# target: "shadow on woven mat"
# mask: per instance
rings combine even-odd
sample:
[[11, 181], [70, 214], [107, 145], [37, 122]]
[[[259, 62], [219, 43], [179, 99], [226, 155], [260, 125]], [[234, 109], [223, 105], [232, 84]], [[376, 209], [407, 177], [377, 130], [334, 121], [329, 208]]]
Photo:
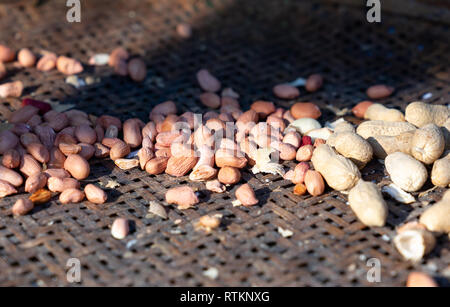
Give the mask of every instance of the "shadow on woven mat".
[[[184, 1], [130, 1], [98, 1], [83, 8], [81, 24], [68, 24], [65, 20], [65, 8], [54, 1], [46, 1], [36, 8], [18, 6], [0, 17], [0, 27], [20, 26], [18, 33], [0, 32], [0, 40], [16, 48], [27, 46], [37, 51], [41, 48], [75, 57], [86, 63], [92, 53], [110, 52], [118, 44], [143, 57], [150, 69], [147, 80], [139, 84], [112, 74], [111, 69], [102, 67], [89, 68], [79, 77], [98, 76], [100, 82], [76, 91], [57, 71], [44, 74], [33, 70], [12, 71], [8, 78], [22, 80], [35, 97], [70, 104], [95, 115], [110, 114], [123, 118], [138, 117], [146, 121], [153, 104], [173, 99], [181, 111], [205, 112], [197, 97], [201, 93], [194, 75], [201, 68], [208, 68], [221, 80], [224, 87], [231, 87], [241, 94], [240, 103], [245, 109], [256, 99], [272, 100], [279, 106], [289, 107], [294, 101], [281, 101], [272, 95], [273, 85], [320, 72], [325, 76], [325, 88], [315, 93], [302, 92], [299, 101], [315, 101], [323, 111], [322, 123], [335, 118], [335, 112], [365, 99], [365, 89], [372, 84], [387, 83], [396, 87], [394, 96], [381, 102], [403, 110], [406, 104], [427, 94], [428, 102], [442, 104], [449, 101], [449, 64], [448, 27], [385, 12], [382, 24], [367, 24], [363, 9], [321, 1], [235, 1], [217, 0], [188, 2]], [[89, 203], [62, 206], [53, 202], [25, 217], [13, 218], [9, 210], [17, 196], [0, 200], [0, 285], [71, 285], [66, 278], [68, 258], [77, 258], [81, 261], [82, 285], [263, 286], [402, 286], [411, 270], [425, 271], [445, 281], [450, 266], [450, 244], [447, 238], [441, 238], [437, 249], [421, 263], [413, 264], [403, 261], [391, 243], [396, 226], [419, 216], [426, 205], [440, 199], [442, 188], [429, 193], [409, 207], [388, 200], [390, 211], [387, 227], [368, 229], [359, 223], [347, 205], [345, 195], [329, 190], [320, 197], [296, 196], [291, 193], [293, 185], [278, 176], [244, 173], [243, 178], [255, 188], [262, 205], [252, 208], [232, 207], [236, 187], [230, 187], [227, 193], [206, 195], [196, 209], [180, 211], [168, 206], [168, 220], [147, 216], [148, 201], [163, 201], [166, 189], [184, 183], [204, 191], [204, 185], [165, 175], [151, 176], [139, 170], [121, 171], [110, 161], [93, 161], [91, 176], [86, 181], [114, 187], [108, 189], [109, 203], [97, 207]], [[124, 241], [111, 239], [109, 227], [118, 215], [134, 221], [136, 231]], [[224, 221], [219, 229], [207, 235], [194, 230], [193, 224], [199, 217], [209, 213], [221, 213]], [[382, 282], [373, 284], [367, 280], [368, 260], [375, 257], [381, 261]], [[362, 173], [365, 180], [387, 180], [380, 164], [374, 160]], [[176, 36], [175, 27], [181, 20], [194, 25], [194, 36], [186, 41]], [[3, 116], [19, 104], [16, 100], [1, 102]]]

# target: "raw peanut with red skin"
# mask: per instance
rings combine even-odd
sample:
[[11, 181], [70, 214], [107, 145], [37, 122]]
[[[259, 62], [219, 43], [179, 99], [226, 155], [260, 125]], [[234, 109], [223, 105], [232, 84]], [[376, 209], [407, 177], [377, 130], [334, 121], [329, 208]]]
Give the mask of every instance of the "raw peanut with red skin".
[[290, 170], [288, 171], [284, 174], [283, 179], [286, 180], [292, 181], [294, 177], [294, 170]]
[[41, 60], [40, 58], [36, 65], [37, 70], [47, 72], [52, 70], [56, 67], [57, 57], [55, 54], [51, 53], [50, 53], [42, 56]]
[[408, 276], [407, 282], [406, 283], [406, 287], [438, 287], [438, 285], [434, 279], [428, 275], [424, 273], [420, 272], [411, 272]]
[[282, 132], [285, 130], [286, 126], [285, 122], [283, 119], [273, 115], [271, 115], [267, 117], [266, 122], [274, 128]]
[[137, 119], [129, 119], [124, 122], [123, 127], [123, 134], [125, 143], [127, 143], [131, 148], [135, 148], [141, 145], [142, 143], [142, 139], [141, 128]]
[[215, 160], [217, 167], [222, 168], [228, 166], [235, 168], [244, 168], [247, 164], [247, 159], [246, 159], [244, 154], [240, 151], [236, 152], [232, 150], [224, 148], [220, 148], [220, 149], [216, 151], [215, 158]]
[[393, 87], [380, 84], [382, 85], [376, 85], [369, 87], [366, 91], [367, 96], [372, 99], [381, 99], [389, 97], [394, 91], [395, 90]]
[[182, 186], [180, 187], [172, 188], [167, 191], [165, 195], [166, 202], [169, 204], [174, 204], [178, 205], [178, 209], [181, 210], [188, 209], [199, 202], [198, 198], [194, 192], [191, 187], [186, 186]]
[[309, 193], [313, 196], [317, 196], [322, 195], [325, 189], [325, 184], [322, 176], [319, 172], [310, 170], [309, 169], [306, 173], [304, 180], [305, 185]]
[[109, 149], [113, 147], [116, 143], [123, 142], [123, 141], [117, 138], [104, 138], [101, 143], [104, 146], [108, 147]]
[[276, 85], [273, 89], [273, 93], [279, 98], [284, 99], [293, 99], [297, 98], [300, 94], [299, 90], [295, 87], [288, 84], [278, 84], [280, 85]]
[[26, 124], [31, 127], [33, 128], [41, 124], [42, 122], [42, 120], [40, 116], [38, 115], [34, 115]]
[[297, 149], [296, 151], [295, 147], [289, 144], [285, 143], [279, 143], [278, 148], [278, 149], [280, 153], [280, 157], [282, 160], [289, 161], [296, 159]]
[[39, 143], [33, 143], [26, 146], [27, 151], [39, 162], [42, 163], [46, 163], [50, 160], [50, 156], [49, 152], [45, 146]]
[[60, 146], [63, 144], [68, 145], [76, 145], [78, 142], [76, 138], [74, 136], [60, 132], [56, 137], [54, 143], [54, 145], [59, 147]]
[[310, 161], [314, 151], [314, 146], [312, 145], [304, 145], [299, 148], [296, 155], [296, 160], [300, 162], [303, 162]]
[[0, 80], [2, 80], [7, 74], [6, 68], [5, 67], [3, 63], [1, 61], [0, 63]]
[[44, 171], [44, 173], [48, 178], [55, 177], [63, 179], [66, 178], [70, 178], [71, 176], [67, 171], [61, 168], [51, 168]]
[[157, 134], [156, 130], [156, 126], [154, 122], [150, 122], [146, 124], [142, 130], [142, 134], [143, 138], [148, 137], [152, 143], [153, 141], [154, 143]]
[[19, 142], [18, 138], [15, 134], [8, 130], [6, 130], [0, 132], [0, 154], [3, 154], [9, 150], [15, 147], [16, 147]]
[[97, 143], [101, 143], [101, 142], [105, 136], [105, 132], [102, 126], [98, 124], [97, 124], [94, 129], [96, 133], [97, 137], [96, 141]]
[[204, 91], [211, 92], [216, 92], [220, 90], [221, 86], [221, 84], [219, 80], [211, 74], [208, 70], [204, 69], [203, 69], [199, 71], [198, 71], [196, 76], [198, 82], [200, 86]]
[[69, 120], [65, 114], [59, 113], [60, 114], [56, 114], [54, 118], [50, 119], [48, 122], [48, 124], [53, 130], [57, 132], [62, 130], [68, 126], [69, 124]]
[[122, 141], [118, 141], [120, 142], [116, 142], [111, 148], [110, 153], [110, 157], [114, 162], [114, 160], [122, 158], [126, 156], [130, 153], [130, 146], [124, 142]]
[[166, 169], [169, 158], [165, 157], [156, 157], [147, 162], [146, 166], [145, 167], [146, 172], [152, 175], [157, 175], [163, 173]]
[[106, 202], [107, 200], [107, 195], [103, 190], [92, 184], [87, 184], [84, 190], [87, 200], [95, 204], [102, 204]]
[[68, 75], [74, 75], [82, 72], [83, 68], [82, 64], [78, 61], [74, 59], [63, 56], [59, 56], [56, 63], [57, 69], [62, 73]]
[[14, 149], [11, 149], [4, 152], [2, 160], [2, 165], [10, 169], [18, 168], [20, 164], [20, 155], [18, 151]]
[[10, 169], [2, 166], [0, 166], [0, 180], [6, 181], [7, 182], [16, 187], [18, 187], [22, 185], [23, 183], [23, 179], [21, 175], [13, 170]]
[[31, 67], [35, 65], [36, 61], [36, 57], [29, 49], [25, 48], [19, 51], [17, 58], [18, 58], [18, 62], [24, 67]]
[[306, 118], [311, 118], [316, 119], [320, 117], [321, 116], [321, 112], [319, 107], [313, 103], [307, 102], [298, 102], [291, 107], [290, 112], [295, 119]]
[[45, 187], [47, 183], [47, 176], [43, 173], [37, 173], [27, 178], [25, 185], [25, 192], [32, 193], [36, 192], [36, 191]]
[[32, 210], [33, 210], [34, 206], [33, 202], [31, 200], [24, 198], [17, 200], [12, 208], [12, 212], [14, 216], [21, 216], [25, 215]]
[[[50, 111], [52, 110], [52, 106], [48, 103], [43, 101], [38, 100], [29, 98], [24, 98], [22, 101], [22, 107], [28, 106], [29, 105], [35, 107], [39, 109], [39, 114], [41, 115], [45, 115]], [[58, 112], [54, 111], [52, 112], [56, 112], [56, 113]]]
[[264, 101], [259, 100], [261, 101], [256, 101], [252, 104], [250, 108], [255, 111], [258, 115], [260, 119], [264, 119], [269, 115], [273, 113], [276, 109], [273, 103], [272, 102]]
[[150, 120], [154, 121], [156, 124], [158, 121], [153, 119], [153, 117], [157, 118], [161, 115], [165, 117], [166, 116], [170, 114], [175, 114], [177, 113], [177, 109], [176, 104], [172, 101], [167, 101], [154, 106], [149, 116]]
[[15, 57], [15, 52], [11, 49], [8, 47], [4, 45], [0, 45], [0, 62], [4, 62], [5, 63], [14, 61]]
[[129, 233], [129, 221], [124, 218], [116, 218], [113, 223], [111, 229], [111, 235], [116, 239], [121, 240], [125, 238]]
[[0, 86], [0, 98], [6, 98], [10, 97], [19, 98], [22, 94], [24, 87], [24, 85], [22, 81], [12, 81], [14, 82], [5, 83], [1, 85]]
[[141, 82], [145, 79], [147, 74], [147, 70], [145, 62], [142, 59], [138, 58], [134, 58], [128, 62], [128, 73], [131, 79], [136, 82]]
[[102, 115], [97, 119], [97, 123], [101, 125], [104, 129], [106, 129], [110, 126], [116, 126], [120, 131], [122, 128], [122, 124], [119, 118], [107, 115]]
[[93, 144], [95, 143], [97, 139], [97, 135], [94, 129], [87, 125], [81, 125], [75, 128], [75, 135], [79, 141], [80, 143], [84, 143]]
[[76, 179], [72, 178], [66, 178], [50, 177], [47, 181], [48, 188], [50, 191], [60, 193], [66, 190], [71, 189], [78, 189], [80, 188], [80, 184]]
[[237, 199], [245, 206], [252, 206], [258, 204], [258, 200], [253, 190], [250, 186], [249, 184], [243, 184], [236, 190], [235, 194]]
[[315, 148], [321, 145], [326, 144], [326, 141], [324, 139], [318, 138], [316, 139], [315, 139], [313, 147]]
[[89, 175], [90, 171], [90, 167], [88, 162], [82, 157], [80, 155], [72, 154], [67, 157], [65, 162], [64, 165], [64, 169], [66, 169], [75, 179], [80, 180], [86, 179]]
[[167, 166], [165, 172], [170, 175], [173, 176], [178, 177], [186, 175], [189, 171], [191, 171], [196, 164], [198, 160], [198, 156], [196, 158], [192, 152], [192, 155], [186, 156], [179, 156], [181, 157], [172, 156], [169, 158]]
[[35, 132], [38, 136], [42, 144], [49, 150], [54, 146], [54, 142], [56, 137], [56, 135], [54, 131], [51, 127], [43, 125], [41, 125], [34, 128]]
[[225, 166], [220, 169], [218, 173], [218, 179], [221, 183], [226, 184], [235, 184], [239, 182], [241, 178], [241, 174], [239, 170], [239, 169], [233, 167]]
[[178, 120], [178, 116], [174, 114], [169, 114], [162, 123], [161, 128], [161, 132], [168, 132], [173, 131]]
[[170, 158], [172, 156], [171, 151], [171, 149], [169, 148], [161, 148], [163, 149], [158, 149], [155, 153], [155, 157], [159, 157]]
[[305, 194], [307, 190], [306, 186], [303, 183], [299, 183], [295, 185], [293, 192], [295, 195], [299, 195], [300, 196]]
[[63, 154], [67, 156], [71, 154], [77, 154], [81, 152], [82, 148], [80, 145], [76, 144], [74, 144], [60, 143], [58, 148]]
[[369, 101], [362, 101], [352, 108], [352, 113], [353, 113], [355, 117], [363, 119], [365, 118], [365, 114], [368, 108], [372, 105], [373, 105], [373, 102]]
[[309, 145], [312, 145], [313, 144], [310, 136], [304, 136], [302, 137], [301, 146]]
[[23, 147], [26, 147], [32, 144], [39, 144], [40, 142], [40, 140], [38, 136], [30, 132], [28, 133], [22, 134], [20, 137], [20, 142]]
[[44, 204], [51, 200], [52, 195], [51, 192], [45, 189], [40, 189], [31, 195], [29, 198], [33, 203], [35, 205]]
[[47, 166], [50, 168], [62, 168], [64, 167], [64, 163], [66, 159], [66, 157], [57, 147], [53, 147], [49, 152], [50, 156]]
[[295, 184], [303, 183], [305, 178], [306, 173], [310, 168], [308, 164], [304, 162], [301, 162], [295, 167], [293, 176], [292, 181]]
[[219, 180], [215, 179], [215, 180], [208, 181], [205, 185], [207, 190], [217, 193], [222, 193], [226, 191], [226, 186], [219, 182]]
[[24, 123], [17, 123], [13, 125], [13, 127], [9, 130], [18, 136], [22, 135], [23, 134], [28, 133], [31, 131], [31, 127], [30, 127]]
[[78, 203], [84, 200], [85, 196], [85, 193], [77, 189], [67, 189], [60, 194], [59, 201], [63, 204], [74, 203]]
[[0, 199], [4, 197], [18, 193], [18, 192], [13, 185], [12, 185], [8, 182], [0, 179]]
[[99, 143], [96, 143], [94, 144], [95, 152], [94, 154], [96, 158], [104, 158], [109, 156], [110, 154], [110, 149], [107, 147]]
[[114, 67], [119, 60], [122, 60], [127, 61], [129, 57], [129, 53], [123, 48], [121, 47], [117, 47], [112, 51], [110, 55], [108, 64], [109, 66]]
[[210, 108], [215, 109], [219, 108], [221, 104], [221, 99], [217, 94], [210, 92], [205, 92], [207, 93], [202, 93], [199, 98], [203, 105]]
[[182, 38], [185, 39], [190, 38], [192, 35], [192, 29], [190, 25], [186, 23], [181, 23], [177, 25], [176, 30], [177, 34]]
[[33, 175], [34, 174], [42, 172], [42, 168], [41, 165], [30, 155], [26, 154], [21, 158], [20, 170], [24, 175], [28, 177]]
[[323, 85], [323, 77], [319, 74], [314, 74], [312, 75], [311, 75], [307, 78], [305, 86], [306, 90], [310, 92], [314, 92], [320, 89]]
[[81, 151], [78, 154], [87, 160], [90, 160], [94, 155], [96, 150], [94, 146], [90, 144], [84, 143], [80, 143], [77, 145], [81, 147]]
[[144, 147], [138, 151], [138, 156], [141, 169], [144, 170], [147, 163], [149, 161], [155, 157], [155, 156], [154, 152], [151, 149]]
[[29, 105], [21, 108], [13, 112], [9, 118], [9, 122], [12, 123], [26, 123], [30, 118], [39, 113], [39, 109], [33, 106]]

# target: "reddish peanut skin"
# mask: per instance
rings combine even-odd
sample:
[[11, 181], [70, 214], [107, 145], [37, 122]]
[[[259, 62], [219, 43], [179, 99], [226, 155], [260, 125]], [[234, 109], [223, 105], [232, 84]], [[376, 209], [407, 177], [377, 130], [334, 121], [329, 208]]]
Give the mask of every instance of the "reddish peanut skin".
[[37, 62], [36, 67], [39, 71], [43, 71], [45, 72], [53, 70], [56, 66], [56, 64], [57, 58], [55, 54], [46, 54]]
[[370, 87], [369, 87], [366, 92], [367, 96], [372, 99], [381, 99], [389, 97], [394, 91], [395, 89], [392, 87], [385, 85], [375, 85]]
[[0, 166], [0, 180], [6, 181], [7, 182], [16, 187], [17, 187], [21, 186], [23, 182], [23, 178], [16, 172], [10, 169]]
[[92, 184], [89, 184], [85, 187], [84, 191], [87, 199], [91, 202], [95, 204], [102, 204], [106, 202], [107, 200], [107, 195], [103, 190]]
[[276, 111], [275, 105], [271, 102], [265, 101], [255, 101], [251, 106], [250, 108], [255, 111], [258, 115], [260, 119], [264, 119], [269, 115]]
[[125, 238], [129, 233], [129, 223], [127, 219], [123, 218], [116, 218], [113, 223], [111, 229], [111, 235], [116, 239], [121, 240]]
[[97, 139], [97, 135], [94, 129], [87, 125], [81, 125], [75, 128], [75, 135], [79, 141], [80, 143], [84, 143], [93, 144], [95, 143]]
[[15, 52], [11, 49], [8, 47], [4, 45], [0, 45], [0, 62], [4, 62], [5, 63], [14, 61], [15, 57]]
[[310, 76], [309, 76], [307, 80], [306, 81], [305, 87], [307, 91], [312, 92], [314, 92], [320, 89], [323, 85], [323, 77], [319, 74], [314, 74]]
[[33, 210], [34, 206], [33, 202], [31, 200], [24, 198], [22, 199], [18, 199], [12, 208], [12, 212], [14, 216], [21, 216], [25, 215], [32, 210]]
[[303, 183], [305, 178], [306, 173], [309, 169], [310, 168], [308, 164], [304, 162], [298, 163], [294, 170], [294, 174], [292, 180], [292, 181], [294, 184]]
[[313, 196], [317, 196], [322, 195], [325, 189], [325, 184], [322, 176], [319, 172], [315, 171], [308, 170], [306, 173], [304, 181], [307, 189], [309, 193]]
[[302, 103], [303, 102], [298, 102], [292, 106], [290, 111], [292, 115], [295, 119], [306, 118], [311, 118], [316, 119], [320, 117], [321, 116], [321, 112], [318, 106], [312, 103], [308, 102]]
[[165, 196], [167, 204], [177, 204], [179, 209], [187, 209], [198, 203], [199, 201], [197, 197], [191, 187], [186, 186], [182, 186], [180, 187], [172, 188], [167, 191]]
[[50, 156], [49, 161], [47, 166], [50, 168], [62, 168], [64, 167], [64, 163], [66, 159], [66, 157], [57, 147], [53, 147], [50, 151]]
[[123, 134], [125, 143], [127, 143], [131, 148], [135, 148], [140, 146], [142, 143], [142, 137], [141, 128], [138, 120], [134, 119], [129, 119], [124, 122], [123, 127]]
[[221, 100], [219, 96], [217, 94], [209, 92], [205, 92], [207, 93], [202, 93], [199, 97], [199, 98], [203, 105], [207, 106], [207, 107], [215, 109], [219, 108], [221, 104]]
[[24, 67], [33, 67], [36, 61], [36, 57], [31, 51], [30, 49], [24, 48], [25, 49], [21, 49], [18, 54], [18, 60], [20, 64]]
[[293, 99], [297, 98], [300, 94], [299, 90], [295, 87], [287, 84], [278, 84], [280, 85], [276, 85], [273, 89], [274, 94], [279, 98], [284, 99]]
[[0, 154], [3, 154], [9, 150], [15, 147], [19, 143], [19, 139], [18, 138], [15, 134], [8, 130], [7, 130], [0, 132]]
[[32, 143], [26, 147], [27, 151], [38, 161], [41, 163], [46, 163], [48, 162], [50, 158], [50, 154], [46, 147], [43, 145], [39, 143]]
[[199, 84], [202, 89], [208, 92], [216, 92], [220, 90], [221, 86], [221, 84], [219, 80], [211, 74], [208, 70], [204, 69], [201, 70], [197, 72], [197, 80]]
[[245, 206], [252, 206], [258, 204], [258, 200], [253, 190], [250, 186], [249, 184], [243, 184], [236, 190], [235, 194], [237, 199]]
[[44, 171], [44, 174], [46, 174], [48, 178], [55, 177], [63, 179], [64, 178], [69, 178], [71, 177], [69, 173], [65, 170], [61, 168], [51, 168]]
[[77, 189], [67, 189], [61, 193], [59, 199], [62, 204], [74, 203], [78, 203], [84, 200], [85, 196], [84, 192], [81, 191]]
[[121, 142], [116, 142], [111, 148], [110, 153], [110, 157], [113, 161], [124, 157], [128, 155], [130, 152], [130, 146], [124, 142], [120, 141]]
[[428, 275], [424, 273], [420, 272], [411, 272], [408, 277], [406, 284], [407, 287], [438, 287], [438, 285], [434, 279]]
[[44, 188], [47, 184], [47, 176], [43, 173], [37, 173], [27, 178], [26, 182], [25, 183], [25, 192], [32, 193], [33, 193], [40, 189]]
[[7, 196], [14, 194], [15, 194], [18, 192], [13, 185], [12, 185], [8, 182], [0, 179], [0, 199]]
[[142, 59], [138, 58], [133, 58], [135, 59], [130, 60], [128, 64], [128, 73], [131, 79], [136, 82], [141, 82], [146, 79], [147, 71], [146, 65], [145, 63]]
[[14, 111], [11, 115], [9, 119], [10, 124], [11, 123], [25, 123], [29, 120], [35, 115], [39, 114], [39, 109], [33, 106], [29, 105], [27, 105], [18, 110]]
[[12, 169], [19, 167], [20, 163], [20, 155], [18, 151], [14, 149], [10, 149], [5, 152], [2, 159], [2, 165], [7, 168]]
[[66, 178], [50, 177], [47, 181], [48, 189], [53, 192], [57, 192], [60, 193], [66, 190], [71, 189], [78, 189], [80, 188], [80, 184], [76, 179], [70, 178]]
[[365, 114], [367, 110], [373, 103], [374, 102], [368, 101], [362, 101], [352, 108], [352, 113], [353, 113], [355, 117], [363, 119], [365, 118]]
[[34, 174], [42, 172], [42, 168], [41, 165], [30, 155], [26, 154], [24, 155], [23, 155], [19, 169], [24, 175], [28, 177], [33, 175]]
[[239, 169], [233, 167], [225, 166], [220, 169], [218, 175], [218, 179], [221, 183], [226, 184], [235, 184], [239, 182], [241, 178], [241, 174], [239, 170]]
[[69, 155], [66, 159], [65, 164], [64, 162], [64, 167], [72, 176], [78, 180], [82, 180], [87, 178], [89, 175], [90, 171], [90, 167], [88, 162], [82, 156], [74, 154], [75, 155]]

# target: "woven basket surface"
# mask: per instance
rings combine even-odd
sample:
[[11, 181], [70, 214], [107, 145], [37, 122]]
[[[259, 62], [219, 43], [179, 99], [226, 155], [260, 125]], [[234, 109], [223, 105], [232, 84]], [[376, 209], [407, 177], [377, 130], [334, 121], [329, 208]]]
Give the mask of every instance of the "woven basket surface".
[[[10, 69], [7, 80], [22, 80], [26, 86], [25, 95], [64, 104], [74, 104], [77, 108], [98, 116], [106, 113], [124, 118], [137, 117], [146, 120], [153, 105], [168, 100], [175, 100], [180, 111], [206, 112], [197, 97], [201, 92], [194, 75], [200, 68], [208, 68], [226, 85], [239, 92], [241, 106], [246, 109], [256, 99], [270, 100], [282, 107], [289, 107], [295, 101], [283, 101], [273, 96], [272, 86], [318, 72], [324, 75], [326, 81], [323, 89], [312, 94], [302, 90], [298, 101], [314, 101], [323, 109], [322, 124], [337, 117], [334, 111], [350, 108], [356, 103], [366, 99], [365, 90], [370, 85], [384, 83], [395, 86], [396, 93], [381, 103], [403, 110], [410, 101], [423, 100], [436, 104], [448, 104], [450, 100], [450, 54], [448, 25], [434, 21], [390, 12], [383, 12], [381, 25], [366, 22], [366, 8], [326, 1], [207, 0], [177, 1], [82, 1], [82, 23], [67, 23], [65, 1], [35, 1], [31, 4], [0, 4], [0, 41], [16, 49], [27, 47], [38, 53], [42, 48], [74, 57], [86, 63], [92, 54], [108, 52], [119, 45], [144, 58], [149, 68], [147, 81], [138, 84], [114, 74], [110, 68], [87, 66], [81, 77], [97, 76], [100, 82], [78, 90], [64, 81], [65, 77], [56, 71], [45, 73], [32, 69]], [[251, 208], [233, 207], [235, 186], [223, 194], [202, 193], [201, 203], [193, 209], [181, 211], [168, 205], [168, 220], [147, 216], [149, 200], [164, 201], [165, 190], [178, 185], [189, 185], [204, 191], [204, 184], [165, 175], [152, 176], [138, 169], [120, 171], [111, 160], [94, 160], [89, 182], [106, 184], [111, 181], [117, 182], [118, 187], [107, 189], [109, 200], [105, 205], [79, 204], [61, 205], [55, 200], [36, 208], [28, 216], [13, 218], [10, 207], [20, 195], [0, 200], [0, 285], [54, 286], [58, 285], [113, 286], [396, 286], [403, 285], [409, 272], [416, 270], [427, 272], [446, 281], [450, 273], [450, 244], [447, 236], [440, 237], [434, 251], [418, 264], [404, 261], [392, 243], [396, 227], [419, 216], [428, 205], [440, 199], [443, 189], [436, 189], [424, 195], [414, 194], [419, 201], [407, 206], [387, 199], [390, 211], [386, 227], [368, 228], [359, 222], [347, 204], [347, 196], [329, 189], [321, 197], [297, 196], [292, 193], [294, 185], [278, 176], [243, 172], [243, 180], [255, 188], [260, 204]], [[111, 238], [110, 224], [118, 216], [133, 220], [134, 230], [124, 241]], [[200, 216], [215, 213], [224, 215], [221, 226], [209, 234], [196, 231], [193, 225]], [[362, 171], [363, 179], [389, 183], [389, 178], [378, 161], [373, 161]], [[67, 260], [76, 257], [81, 261], [81, 283], [71, 284], [66, 280]], [[370, 283], [367, 278], [370, 258], [379, 258], [381, 265], [381, 283]], [[4, 99], [0, 101], [1, 121], [20, 105], [20, 100]], [[189, 39], [178, 38], [175, 28], [181, 21], [193, 25], [193, 36]], [[290, 230], [293, 236], [283, 238], [279, 229]], [[423, 190], [432, 188], [429, 182]]]

